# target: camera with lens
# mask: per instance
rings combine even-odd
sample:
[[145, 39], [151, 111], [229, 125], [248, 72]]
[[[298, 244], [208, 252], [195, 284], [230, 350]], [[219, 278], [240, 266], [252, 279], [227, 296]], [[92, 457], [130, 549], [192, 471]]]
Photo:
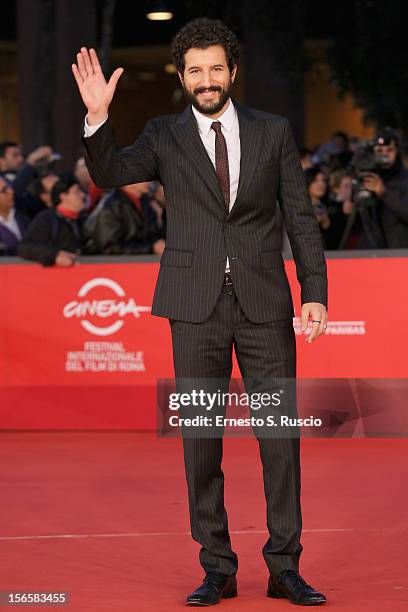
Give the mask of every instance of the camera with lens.
[[352, 194], [351, 198], [354, 206], [339, 244], [340, 249], [344, 248], [352, 231], [357, 216], [360, 220], [360, 225], [363, 236], [362, 243], [368, 245], [362, 248], [385, 248], [386, 244], [381, 217], [381, 203], [376, 194], [365, 186], [365, 176], [376, 174], [384, 180], [395, 162], [395, 158], [390, 153], [389, 149], [392, 144], [398, 145], [398, 136], [391, 128], [382, 128], [373, 139], [360, 144], [356, 150], [350, 163], [348, 170], [353, 182]]
[[381, 176], [382, 172], [389, 168], [389, 159], [387, 155], [375, 152], [376, 146], [390, 144], [383, 138], [377, 138], [363, 142], [356, 150], [350, 164], [349, 170], [353, 180], [353, 188], [352, 199], [355, 205], [359, 205], [364, 204], [368, 206], [375, 206], [377, 198], [374, 193], [364, 186], [364, 179], [367, 174], [377, 174]]
[[375, 150], [380, 147], [389, 146], [393, 141], [397, 142], [397, 136], [393, 130], [388, 128], [379, 132], [373, 139], [364, 141], [358, 146], [350, 163], [349, 169], [353, 182], [353, 201], [356, 205], [363, 204], [367, 206], [375, 206], [377, 199], [374, 193], [364, 186], [364, 178], [369, 174], [377, 174], [381, 177], [384, 172], [390, 168], [390, 160], [387, 154]]

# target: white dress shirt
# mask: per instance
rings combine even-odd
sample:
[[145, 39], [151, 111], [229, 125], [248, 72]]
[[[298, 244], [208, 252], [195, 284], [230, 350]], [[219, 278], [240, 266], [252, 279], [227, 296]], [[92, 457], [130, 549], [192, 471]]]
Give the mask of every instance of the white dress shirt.
[[97, 124], [91, 126], [89, 125], [87, 120], [87, 116], [85, 117], [84, 128], [84, 137], [90, 137], [107, 121], [108, 117], [108, 116], [101, 122]]
[[[230, 183], [230, 195], [229, 210], [230, 212], [235, 202], [238, 188], [240, 169], [240, 148], [239, 123], [236, 110], [230, 99], [229, 105], [222, 115], [216, 119], [206, 116], [201, 113], [192, 105], [192, 110], [197, 122], [200, 136], [206, 150], [215, 168], [216, 164], [215, 159], [215, 132], [211, 127], [213, 121], [217, 121], [221, 123], [221, 131], [226, 141], [228, 159]], [[227, 256], [225, 272], [230, 271], [229, 260]]]
[[2, 218], [4, 217], [0, 216], [0, 223], [6, 227], [11, 232], [15, 235], [18, 240], [21, 240], [22, 237], [21, 234], [19, 227], [15, 218], [15, 210], [16, 209], [12, 208], [9, 213], [7, 217], [8, 218]]
[[[239, 123], [236, 109], [230, 99], [228, 106], [221, 116], [216, 119], [204, 115], [192, 105], [192, 110], [197, 122], [199, 134], [208, 155], [215, 168], [215, 132], [211, 127], [213, 121], [217, 121], [221, 123], [221, 130], [226, 142], [228, 157], [230, 184], [230, 195], [229, 210], [230, 212], [235, 202], [238, 188], [240, 169], [240, 161], [241, 153], [240, 148]], [[85, 117], [84, 137], [90, 137], [105, 123], [106, 119], [102, 122], [93, 126], [89, 126]], [[226, 266], [226, 271], [229, 271], [229, 261], [227, 257]]]
[[221, 123], [221, 130], [226, 141], [228, 157], [230, 184], [230, 197], [229, 210], [231, 211], [236, 198], [238, 187], [240, 168], [240, 149], [239, 126], [238, 118], [236, 110], [230, 99], [229, 105], [222, 115], [215, 120], [200, 113], [193, 105], [192, 110], [197, 121], [199, 133], [205, 148], [215, 168], [215, 131], [211, 128], [212, 122], [217, 121]]

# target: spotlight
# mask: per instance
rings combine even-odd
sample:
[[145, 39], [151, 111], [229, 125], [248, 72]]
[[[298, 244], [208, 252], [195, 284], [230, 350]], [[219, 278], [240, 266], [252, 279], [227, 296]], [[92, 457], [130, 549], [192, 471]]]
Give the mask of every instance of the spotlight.
[[146, 15], [147, 19], [154, 21], [165, 21], [173, 19], [173, 14], [169, 8], [166, 2], [159, 0], [154, 0], [149, 3], [148, 11]]

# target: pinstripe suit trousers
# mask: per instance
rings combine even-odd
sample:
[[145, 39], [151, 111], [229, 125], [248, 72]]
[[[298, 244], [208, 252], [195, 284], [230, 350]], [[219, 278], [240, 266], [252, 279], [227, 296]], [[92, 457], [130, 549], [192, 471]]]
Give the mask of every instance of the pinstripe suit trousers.
[[[172, 336], [174, 367], [178, 390], [186, 391], [182, 382], [189, 379], [222, 380], [226, 391], [232, 370], [232, 352], [234, 348], [243, 380], [263, 380], [274, 378], [296, 378], [296, 347], [292, 318], [264, 323], [254, 323], [248, 320], [241, 308], [232, 287], [224, 286], [211, 316], [200, 324], [170, 319]], [[224, 501], [224, 477], [221, 466], [223, 451], [223, 436], [189, 437], [183, 435], [184, 461], [188, 491], [191, 531], [193, 539], [201, 545], [200, 562], [205, 571], [215, 571], [230, 575], [237, 573], [238, 561], [236, 553], [232, 550]], [[257, 437], [262, 464], [269, 536], [262, 550], [265, 561], [271, 574], [276, 576], [284, 569], [298, 570], [302, 547], [300, 541], [302, 523], [300, 501], [300, 437]]]

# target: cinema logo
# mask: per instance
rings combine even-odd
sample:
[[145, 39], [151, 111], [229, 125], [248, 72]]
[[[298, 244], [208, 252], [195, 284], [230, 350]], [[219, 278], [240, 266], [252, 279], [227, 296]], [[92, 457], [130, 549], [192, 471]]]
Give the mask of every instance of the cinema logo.
[[[114, 334], [123, 327], [125, 317], [129, 316], [140, 317], [141, 313], [150, 312], [151, 307], [137, 305], [134, 299], [130, 297], [126, 298], [126, 294], [123, 288], [116, 282], [108, 278], [99, 277], [86, 282], [78, 292], [78, 299], [70, 302], [65, 305], [63, 309], [63, 314], [65, 318], [71, 318], [76, 317], [80, 319], [80, 323], [86, 331], [97, 336], [108, 336]], [[114, 295], [112, 299], [96, 299], [87, 297], [89, 292], [97, 288], [106, 288], [112, 291]], [[95, 324], [95, 318], [106, 319], [110, 317], [116, 317], [116, 320], [108, 326], [102, 326]], [[93, 317], [94, 321], [87, 320], [89, 317]]]
[[[327, 326], [326, 335], [366, 335], [366, 321], [330, 321], [329, 319]], [[294, 328], [296, 335], [301, 335], [301, 321], [299, 317], [295, 317], [293, 320]]]

